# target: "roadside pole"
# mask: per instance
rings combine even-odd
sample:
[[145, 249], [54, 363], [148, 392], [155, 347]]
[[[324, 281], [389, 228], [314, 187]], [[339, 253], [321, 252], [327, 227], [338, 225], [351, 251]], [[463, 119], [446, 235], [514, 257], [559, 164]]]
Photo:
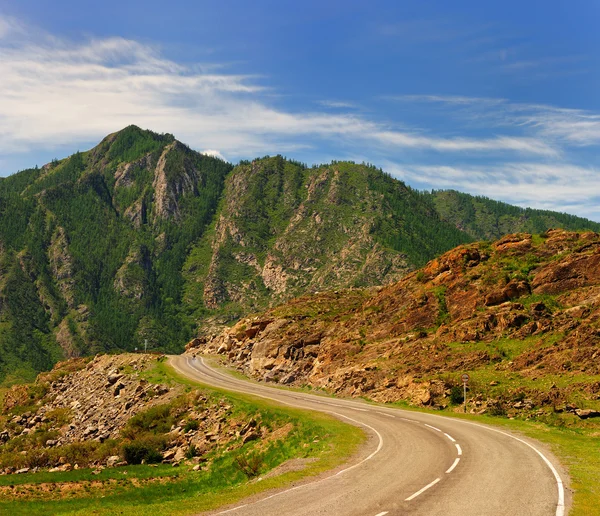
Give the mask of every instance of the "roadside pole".
[[465, 373], [466, 374], [463, 374], [461, 378], [463, 383], [463, 394], [464, 408], [464, 412], [467, 413], [467, 398], [466, 394], [467, 388], [467, 384], [469, 380], [469, 375]]

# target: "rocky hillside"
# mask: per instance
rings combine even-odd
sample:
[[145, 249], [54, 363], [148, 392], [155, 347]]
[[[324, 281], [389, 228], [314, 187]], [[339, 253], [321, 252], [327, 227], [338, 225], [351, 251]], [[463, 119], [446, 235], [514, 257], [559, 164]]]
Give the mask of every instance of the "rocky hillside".
[[40, 375], [35, 384], [15, 386], [4, 395], [0, 415], [0, 474], [35, 472], [45, 469], [54, 472], [83, 468], [96, 468], [98, 473], [102, 468], [144, 462], [180, 463], [185, 461], [197, 464], [207, 461], [213, 451], [226, 448], [230, 450], [240, 448], [246, 443], [260, 438], [268, 442], [284, 435], [291, 430], [291, 426], [269, 427], [263, 425], [260, 419], [233, 409], [232, 403], [208, 392], [185, 389], [184, 385], [172, 382], [166, 377], [157, 379], [156, 367], [164, 357], [148, 355], [121, 354], [112, 356], [101, 355], [91, 359], [77, 359], [59, 364], [53, 371]]
[[493, 243], [465, 244], [429, 262], [425, 267], [388, 286], [369, 289], [337, 290], [297, 299], [257, 316], [246, 318], [218, 336], [198, 338], [188, 344], [188, 353], [207, 352], [222, 354], [244, 373], [268, 381], [301, 386], [305, 385], [348, 396], [364, 396], [384, 402], [403, 400], [422, 405], [446, 407], [461, 400], [460, 375], [467, 372], [471, 375], [471, 401], [473, 410], [514, 415], [535, 410], [542, 414], [570, 410], [585, 418], [600, 411], [600, 325], [600, 235], [592, 232], [577, 233], [554, 229], [541, 235], [511, 234]]
[[475, 211], [464, 207], [469, 199], [460, 197], [462, 203], [440, 202], [441, 196], [416, 191], [372, 166], [343, 162], [311, 167], [277, 157], [239, 163], [237, 167], [193, 151], [169, 134], [161, 135], [132, 126], [108, 136], [93, 149], [0, 180], [0, 386], [34, 378], [37, 372], [49, 369], [59, 360], [113, 350], [156, 349], [178, 353], [194, 334], [233, 323], [240, 317], [309, 292], [393, 283], [434, 257], [495, 227], [497, 231], [560, 226], [568, 228], [600, 230], [600, 225], [578, 218], [520, 209], [478, 200]]

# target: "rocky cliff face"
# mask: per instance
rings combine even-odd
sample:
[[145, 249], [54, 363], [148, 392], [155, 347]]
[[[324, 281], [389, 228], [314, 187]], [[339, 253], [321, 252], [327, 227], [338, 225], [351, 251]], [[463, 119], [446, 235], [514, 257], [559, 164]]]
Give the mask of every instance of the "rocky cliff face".
[[369, 290], [342, 290], [300, 298], [258, 316], [244, 319], [218, 336], [193, 340], [188, 346], [188, 352], [208, 351], [223, 354], [241, 371], [257, 378], [285, 384], [306, 385], [349, 396], [366, 396], [379, 401], [408, 400], [419, 405], [448, 406], [452, 387], [460, 385], [460, 374], [470, 372], [479, 393], [478, 410], [484, 410], [487, 402], [493, 411], [513, 411], [534, 406], [555, 409], [580, 395], [589, 401], [600, 397], [600, 236], [595, 233], [573, 233], [554, 229], [541, 236], [515, 233], [491, 244], [472, 244], [450, 251], [392, 285]]
[[270, 158], [237, 167], [227, 180], [224, 195], [224, 205], [206, 247], [210, 247], [210, 262], [202, 279], [202, 298], [207, 307], [215, 309], [231, 304], [241, 306], [246, 311], [277, 303], [304, 292], [361, 285], [383, 284], [396, 281], [411, 268], [404, 254], [383, 246], [374, 233], [378, 220], [387, 216], [382, 198], [369, 188], [360, 166], [335, 165], [308, 170], [278, 158]]

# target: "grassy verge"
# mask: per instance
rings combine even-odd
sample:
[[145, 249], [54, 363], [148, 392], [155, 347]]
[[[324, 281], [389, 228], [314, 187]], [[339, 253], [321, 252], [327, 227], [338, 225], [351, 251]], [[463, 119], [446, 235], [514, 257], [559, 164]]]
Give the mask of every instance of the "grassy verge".
[[[390, 404], [405, 410], [421, 412], [463, 419], [504, 428], [509, 431], [517, 432], [547, 445], [569, 474], [569, 480], [562, 478], [573, 492], [570, 516], [587, 516], [600, 514], [600, 420], [582, 420], [571, 414], [556, 415], [554, 422], [517, 419], [453, 412], [452, 408], [445, 410], [431, 410], [415, 407], [403, 402]], [[383, 406], [391, 406], [373, 402], [367, 399], [368, 404]], [[231, 370], [221, 365], [222, 369], [231, 373]], [[547, 381], [560, 381], [562, 378], [552, 379]], [[239, 372], [235, 376], [244, 377]], [[213, 362], [215, 366], [218, 358]]]
[[[178, 467], [164, 464], [152, 465], [146, 464], [94, 471], [87, 469], [64, 472], [0, 476], [0, 514], [23, 515], [59, 514], [82, 515], [154, 515], [158, 513], [180, 515], [205, 511], [269, 489], [278, 488], [305, 477], [320, 474], [344, 462], [364, 440], [364, 433], [359, 429], [340, 422], [326, 415], [282, 407], [267, 401], [202, 387], [204, 394], [221, 403], [231, 404], [232, 417], [252, 418], [273, 429], [287, 428], [289, 432], [279, 439], [273, 439], [268, 442], [256, 440], [235, 448], [218, 449], [203, 458], [203, 467], [198, 471], [193, 471], [193, 464], [184, 463]], [[155, 368], [145, 373], [151, 382], [184, 384], [189, 392], [197, 390], [199, 384], [178, 375], [166, 364], [158, 362]], [[305, 459], [303, 469], [290, 471], [274, 476], [262, 477], [270, 470], [292, 458]], [[239, 464], [250, 464], [250, 471]]]
[[[404, 402], [398, 402], [391, 405], [404, 410], [427, 413], [466, 420], [498, 427], [520, 434], [546, 444], [567, 472], [570, 478], [563, 478], [567, 488], [572, 491], [572, 503], [568, 516], [588, 516], [600, 514], [600, 424], [593, 421], [585, 421], [569, 426], [557, 426], [539, 421], [512, 419], [482, 415], [465, 414], [448, 410], [431, 410], [420, 408], [416, 408]], [[368, 403], [380, 406], [391, 406], [372, 402]]]

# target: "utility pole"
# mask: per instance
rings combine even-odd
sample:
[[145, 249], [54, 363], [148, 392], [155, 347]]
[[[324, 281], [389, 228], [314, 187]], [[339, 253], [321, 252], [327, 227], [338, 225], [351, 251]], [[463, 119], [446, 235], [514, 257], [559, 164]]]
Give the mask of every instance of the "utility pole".
[[146, 355], [147, 351], [147, 343], [148, 343], [147, 339], [145, 339], [144, 344], [144, 352]]

